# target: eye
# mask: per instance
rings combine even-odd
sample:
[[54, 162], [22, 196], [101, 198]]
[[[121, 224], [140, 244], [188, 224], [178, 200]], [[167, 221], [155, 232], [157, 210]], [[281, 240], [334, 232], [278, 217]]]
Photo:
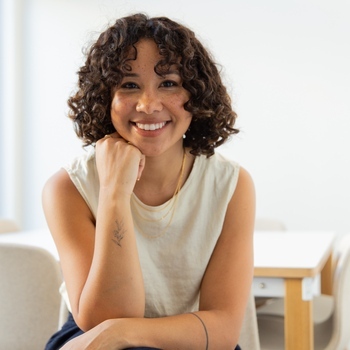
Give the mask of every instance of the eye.
[[161, 84], [162, 87], [167, 87], [165, 88], [172, 87], [178, 86], [178, 83], [174, 81], [170, 80], [165, 80], [167, 81], [163, 81]]
[[138, 88], [137, 84], [136, 84], [132, 82], [125, 82], [127, 83], [123, 83], [121, 86], [121, 88], [128, 89], [136, 89]]

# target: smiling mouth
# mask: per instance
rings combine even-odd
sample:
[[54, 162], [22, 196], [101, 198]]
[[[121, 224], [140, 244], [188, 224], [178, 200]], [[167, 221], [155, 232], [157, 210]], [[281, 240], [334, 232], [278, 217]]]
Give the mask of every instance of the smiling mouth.
[[158, 130], [163, 128], [167, 123], [168, 122], [162, 122], [160, 123], [149, 124], [135, 123], [135, 124], [138, 128], [143, 130], [150, 131]]

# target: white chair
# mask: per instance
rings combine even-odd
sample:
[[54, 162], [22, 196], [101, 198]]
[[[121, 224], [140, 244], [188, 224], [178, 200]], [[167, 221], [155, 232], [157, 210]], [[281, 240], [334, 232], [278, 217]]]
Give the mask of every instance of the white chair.
[[257, 317], [253, 293], [251, 293], [248, 302], [242, 327], [239, 340], [239, 344], [242, 350], [260, 350], [259, 336], [258, 331]]
[[9, 219], [1, 218], [0, 219], [0, 233], [4, 233], [11, 232], [19, 231], [19, 227], [15, 222], [15, 221]]
[[[334, 253], [333, 294], [332, 296], [325, 295], [315, 296], [313, 302], [314, 326], [314, 338], [315, 350], [341, 350], [350, 349], [350, 248], [350, 233], [340, 238], [335, 247]], [[257, 310], [260, 341], [262, 350], [284, 349], [284, 307], [283, 298], [272, 302], [261, 307]]]
[[9, 350], [36, 350], [43, 349], [50, 336], [58, 330], [59, 322], [61, 299], [59, 292], [59, 287], [62, 281], [61, 272], [58, 261], [48, 252], [41, 248], [8, 243], [0, 243], [0, 250], [0, 349]]

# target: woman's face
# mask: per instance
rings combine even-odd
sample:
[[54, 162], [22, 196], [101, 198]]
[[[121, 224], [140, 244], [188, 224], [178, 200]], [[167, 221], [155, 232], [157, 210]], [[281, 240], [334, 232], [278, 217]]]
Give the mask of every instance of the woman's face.
[[155, 67], [161, 58], [154, 40], [148, 39], [143, 39], [135, 44], [137, 51], [137, 59], [128, 61], [131, 69], [124, 77], [119, 87], [115, 90], [111, 106], [111, 116], [114, 127], [124, 139], [131, 142], [136, 146], [147, 156], [155, 156], [176, 148], [182, 148], [182, 139], [191, 122], [192, 115], [184, 109], [184, 104], [190, 99], [190, 93], [182, 87], [182, 80], [176, 67], [171, 67], [163, 77], [155, 73]]

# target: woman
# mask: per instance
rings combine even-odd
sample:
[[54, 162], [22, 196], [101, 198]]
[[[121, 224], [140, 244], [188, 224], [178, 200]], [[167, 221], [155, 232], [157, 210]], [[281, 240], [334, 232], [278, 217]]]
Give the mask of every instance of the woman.
[[191, 30], [166, 18], [149, 18], [142, 13], [122, 18], [100, 35], [87, 54], [86, 64], [79, 71], [78, 91], [69, 99], [70, 117], [74, 122], [77, 134], [92, 150], [74, 161], [49, 179], [43, 191], [43, 205], [48, 224], [58, 249], [65, 282], [61, 289], [71, 314], [63, 329], [53, 336], [46, 349], [119, 349], [143, 347], [161, 349], [233, 349], [237, 344], [252, 280], [253, 258], [252, 247], [255, 203], [253, 182], [246, 170], [214, 153], [214, 149], [238, 131], [234, 126], [236, 115], [231, 108], [231, 102], [213, 60]]

